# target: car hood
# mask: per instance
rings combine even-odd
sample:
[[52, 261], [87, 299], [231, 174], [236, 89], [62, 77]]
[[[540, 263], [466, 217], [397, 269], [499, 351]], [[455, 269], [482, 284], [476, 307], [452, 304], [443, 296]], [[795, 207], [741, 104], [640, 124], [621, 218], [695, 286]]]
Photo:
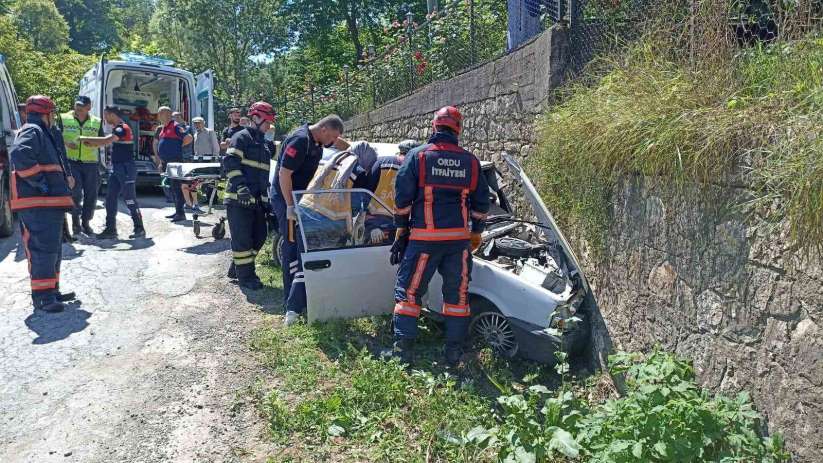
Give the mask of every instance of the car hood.
[[526, 198], [530, 203], [538, 221], [544, 226], [549, 228], [554, 236], [548, 237], [558, 243], [579, 274], [581, 282], [585, 291], [589, 293], [589, 285], [577, 258], [565, 237], [531, 181], [517, 160], [507, 153], [503, 152], [503, 158], [522, 186]]

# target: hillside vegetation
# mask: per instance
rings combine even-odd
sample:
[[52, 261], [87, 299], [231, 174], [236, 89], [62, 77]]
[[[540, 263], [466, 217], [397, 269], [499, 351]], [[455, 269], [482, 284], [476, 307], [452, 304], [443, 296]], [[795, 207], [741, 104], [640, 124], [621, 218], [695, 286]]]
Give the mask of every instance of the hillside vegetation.
[[750, 187], [753, 201], [735, 206], [762, 223], [775, 223], [785, 217], [790, 221], [792, 239], [804, 250], [819, 250], [823, 238], [823, 139], [820, 134], [823, 123], [823, 35], [818, 33], [796, 40], [741, 49], [727, 60], [690, 63], [677, 59], [660, 44], [649, 39], [632, 46], [622, 57], [604, 59], [592, 66], [608, 69], [597, 81], [573, 84], [565, 91], [569, 96], [541, 120], [541, 152], [531, 160], [535, 171], [547, 173], [537, 180], [545, 197], [566, 221], [566, 225], [585, 231], [590, 242], [601, 243], [607, 224], [611, 190], [621, 175], [638, 174], [668, 178], [676, 185], [685, 182], [738, 183]]

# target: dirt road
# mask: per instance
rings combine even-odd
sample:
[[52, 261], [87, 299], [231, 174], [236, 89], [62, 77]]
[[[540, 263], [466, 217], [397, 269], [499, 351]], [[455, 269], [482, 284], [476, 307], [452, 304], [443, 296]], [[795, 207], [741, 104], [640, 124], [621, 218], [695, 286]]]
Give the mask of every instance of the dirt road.
[[[224, 278], [230, 257], [229, 240], [215, 242], [205, 228], [206, 239], [195, 239], [190, 222], [173, 226], [163, 217], [172, 211], [160, 196], [140, 198], [150, 239], [134, 241], [100, 241], [84, 238], [72, 245], [64, 245], [61, 289], [76, 292], [82, 301], [61, 314], [32, 314], [26, 265], [17, 237], [0, 240], [0, 297], [3, 313], [0, 329], [0, 462], [225, 462], [261, 460], [266, 453], [265, 428], [247, 395], [257, 378], [253, 356], [248, 349], [248, 335], [274, 310], [280, 296], [272, 290], [246, 295]], [[130, 218], [121, 212], [118, 223], [121, 238], [131, 231]], [[101, 230], [105, 212], [98, 209], [93, 228]], [[204, 220], [214, 223], [214, 214]]]

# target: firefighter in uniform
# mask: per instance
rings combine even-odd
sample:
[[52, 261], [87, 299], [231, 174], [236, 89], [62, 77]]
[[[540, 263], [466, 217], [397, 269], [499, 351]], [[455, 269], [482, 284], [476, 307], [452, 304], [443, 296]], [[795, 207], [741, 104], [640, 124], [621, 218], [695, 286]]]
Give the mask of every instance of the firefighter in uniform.
[[289, 134], [282, 144], [272, 187], [272, 207], [277, 219], [280, 235], [284, 237], [281, 248], [281, 267], [283, 271], [284, 302], [286, 313], [285, 324], [290, 325], [296, 322], [306, 307], [306, 298], [300, 254], [302, 245], [296, 229], [297, 217], [293, 201], [292, 192], [306, 189], [316, 172], [322, 157], [324, 146], [332, 146], [342, 134], [344, 129], [342, 120], [337, 115], [330, 115], [311, 125], [305, 124]]
[[55, 106], [51, 99], [40, 94], [27, 98], [26, 107], [27, 121], [17, 134], [10, 153], [10, 159], [13, 171], [11, 177], [11, 206], [20, 219], [22, 242], [29, 265], [33, 305], [35, 309], [50, 312], [58, 312], [64, 309], [63, 301], [73, 299], [73, 294], [61, 295], [59, 290], [60, 263], [62, 256], [62, 228], [66, 212], [72, 210], [74, 205], [72, 200], [67, 167], [62, 164], [59, 147], [63, 140], [55, 139], [50, 129], [55, 124]]
[[482, 233], [490, 204], [488, 184], [481, 172], [479, 160], [471, 153], [458, 146], [458, 137], [462, 128], [462, 116], [456, 108], [450, 106], [439, 109], [433, 120], [434, 134], [427, 144], [410, 151], [397, 175], [395, 189], [395, 223], [398, 228], [391, 255], [391, 263], [400, 263], [395, 290], [394, 327], [395, 346], [385, 354], [407, 362], [411, 361], [413, 344], [417, 334], [417, 320], [421, 311], [421, 299], [436, 269], [443, 278], [443, 304], [441, 312], [445, 319], [446, 337], [444, 353], [448, 364], [455, 367], [459, 362], [468, 326], [470, 311], [468, 300], [468, 290], [472, 266], [472, 252], [480, 246]]
[[370, 173], [368, 189], [373, 192], [380, 201], [387, 209], [373, 200], [369, 206], [369, 211], [365, 224], [370, 244], [378, 244], [386, 242], [395, 234], [394, 218], [395, 202], [394, 196], [395, 192], [395, 182], [398, 171], [402, 165], [406, 155], [411, 150], [421, 145], [418, 141], [408, 139], [398, 144], [398, 153], [394, 155], [379, 156], [373, 166]]
[[111, 134], [105, 137], [82, 137], [78, 139], [88, 147], [97, 147], [112, 144], [111, 160], [112, 166], [107, 185], [106, 206], [106, 222], [105, 229], [96, 236], [100, 239], [117, 239], [116, 217], [118, 208], [118, 197], [122, 195], [124, 201], [130, 212], [134, 227], [133, 232], [128, 238], [133, 239], [145, 238], [146, 234], [136, 195], [136, 183], [137, 173], [134, 155], [134, 138], [132, 130], [117, 107], [110, 106], [105, 108], [104, 115], [106, 122], [113, 127]]
[[98, 150], [88, 146], [84, 146], [79, 140], [79, 136], [102, 136], [102, 120], [90, 114], [91, 100], [88, 96], [79, 95], [76, 99], [74, 106], [74, 110], [61, 114], [62, 130], [62, 137], [71, 169], [76, 181], [76, 185], [73, 189], [73, 196], [75, 205], [72, 215], [72, 232], [76, 235], [82, 232], [93, 237], [93, 232], [90, 226], [90, 222], [93, 217], [97, 201], [99, 185]]
[[260, 290], [263, 286], [255, 272], [255, 257], [265, 242], [267, 235], [267, 215], [269, 208], [268, 190], [270, 162], [273, 155], [270, 151], [265, 139], [265, 134], [275, 121], [275, 113], [273, 107], [268, 103], [260, 101], [251, 105], [247, 113], [251, 121], [250, 126], [234, 134], [230, 140], [224, 161], [224, 165], [227, 172], [228, 183], [224, 198], [231, 237], [233, 259], [229, 272], [229, 278], [237, 278], [240, 286], [252, 290]]

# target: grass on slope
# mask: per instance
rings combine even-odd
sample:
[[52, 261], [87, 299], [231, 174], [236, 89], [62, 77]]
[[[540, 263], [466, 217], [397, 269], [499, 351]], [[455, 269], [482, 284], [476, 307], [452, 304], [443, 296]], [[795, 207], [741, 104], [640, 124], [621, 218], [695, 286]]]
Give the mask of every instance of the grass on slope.
[[666, 59], [666, 53], [643, 41], [618, 61], [606, 63], [611, 70], [593, 85], [577, 84], [566, 90], [569, 96], [540, 121], [541, 142], [539, 153], [530, 160], [532, 171], [540, 172], [536, 181], [546, 199], [565, 219], [566, 225], [584, 231], [594, 244], [601, 244], [608, 220], [610, 194], [617, 178], [634, 173], [669, 178], [675, 184], [682, 182], [722, 182], [735, 173], [756, 192], [752, 210], [771, 223], [788, 216], [793, 239], [806, 248], [819, 248], [823, 240], [823, 141], [820, 134], [823, 123], [823, 39], [819, 36], [803, 40], [744, 50], [730, 62], [719, 64], [699, 63], [689, 66]]
[[[375, 461], [408, 462], [557, 462], [580, 461], [619, 462], [641, 461], [660, 462], [782, 462], [787, 460], [779, 437], [763, 438], [759, 435], [760, 418], [745, 395], [734, 399], [712, 396], [695, 385], [692, 366], [663, 352], [648, 355], [623, 354], [611, 359], [616, 371], [627, 374], [629, 393], [621, 399], [616, 396], [607, 375], [572, 378], [567, 364], [562, 361], [554, 371], [528, 362], [500, 360], [486, 350], [466, 356], [463, 368], [452, 372], [440, 365], [442, 333], [437, 325], [422, 321], [417, 359], [412, 369], [376, 359], [374, 353], [391, 342], [388, 316], [283, 328], [279, 317], [257, 332], [252, 344], [275, 379], [275, 387], [261, 392], [259, 407], [270, 426], [270, 435], [280, 450], [269, 458], [270, 462]], [[271, 266], [270, 245], [258, 257], [257, 268], [263, 282], [277, 290], [280, 286], [280, 272]]]

